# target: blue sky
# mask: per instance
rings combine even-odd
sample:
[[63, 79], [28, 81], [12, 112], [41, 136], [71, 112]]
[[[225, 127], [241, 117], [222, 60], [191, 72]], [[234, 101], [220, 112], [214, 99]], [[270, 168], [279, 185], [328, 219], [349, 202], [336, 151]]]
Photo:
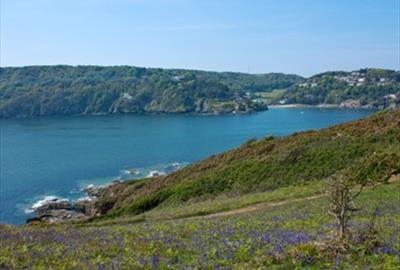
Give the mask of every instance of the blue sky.
[[294, 73], [306, 76], [329, 70], [350, 70], [367, 67], [400, 69], [399, 42], [399, 0], [195, 0], [29, 0], [1, 0], [1, 66], [13, 66], [51, 64], [131, 65], [148, 67], [183, 68], [222, 71], [237, 71], [255, 73], [277, 72]]

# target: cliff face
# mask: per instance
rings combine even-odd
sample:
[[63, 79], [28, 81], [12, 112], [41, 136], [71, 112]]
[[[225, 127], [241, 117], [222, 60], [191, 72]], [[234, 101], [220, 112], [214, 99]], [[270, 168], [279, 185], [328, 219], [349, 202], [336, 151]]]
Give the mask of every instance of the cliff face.
[[223, 73], [183, 70], [149, 69], [125, 66], [113, 67], [81, 66], [34, 66], [19, 68], [0, 68], [0, 118], [27, 118], [41, 116], [86, 114], [147, 113], [244, 113], [262, 110], [266, 110], [266, 105], [252, 100], [249, 93], [260, 90], [267, 91], [276, 87], [288, 87], [303, 78], [294, 75], [276, 74], [255, 75], [236, 73]]

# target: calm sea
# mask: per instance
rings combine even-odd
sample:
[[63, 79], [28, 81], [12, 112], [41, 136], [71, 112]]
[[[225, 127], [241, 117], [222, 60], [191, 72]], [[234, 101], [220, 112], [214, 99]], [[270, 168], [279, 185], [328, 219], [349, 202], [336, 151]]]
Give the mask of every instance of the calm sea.
[[258, 138], [268, 135], [284, 136], [296, 131], [322, 128], [335, 124], [363, 117], [373, 112], [366, 110], [353, 110], [306, 108], [281, 108], [248, 115], [204, 116], [172, 115], [140, 115], [43, 118], [28, 120], [1, 120], [0, 199], [0, 223], [23, 223], [29, 215], [29, 206], [47, 196], [74, 199], [84, 196], [81, 189], [90, 184], [102, 184], [118, 179], [138, 178], [157, 173], [167, 173], [187, 164], [237, 146], [251, 138]]

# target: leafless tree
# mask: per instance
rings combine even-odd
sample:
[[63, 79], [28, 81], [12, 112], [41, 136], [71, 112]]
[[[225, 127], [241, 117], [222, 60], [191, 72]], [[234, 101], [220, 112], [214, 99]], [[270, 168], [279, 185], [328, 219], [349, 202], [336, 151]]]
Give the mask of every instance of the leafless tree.
[[360, 210], [360, 208], [357, 208], [355, 204], [355, 200], [361, 193], [364, 187], [364, 184], [359, 184], [344, 180], [341, 176], [336, 176], [331, 179], [329, 194], [330, 203], [329, 208], [329, 213], [335, 217], [337, 224], [337, 234], [340, 240], [342, 240], [347, 237], [348, 231], [348, 223], [351, 217], [356, 211]]

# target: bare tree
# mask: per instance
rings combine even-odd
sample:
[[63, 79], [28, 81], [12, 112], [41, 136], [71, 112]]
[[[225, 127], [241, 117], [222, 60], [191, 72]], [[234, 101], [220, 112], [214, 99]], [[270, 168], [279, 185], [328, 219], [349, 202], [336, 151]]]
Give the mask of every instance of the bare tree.
[[354, 212], [355, 212], [361, 209], [357, 208], [354, 201], [361, 193], [363, 189], [364, 185], [344, 180], [341, 176], [336, 176], [331, 179], [329, 194], [330, 203], [329, 208], [329, 213], [335, 217], [337, 224], [337, 233], [340, 240], [342, 240], [347, 237], [348, 231], [348, 223], [350, 219]]

